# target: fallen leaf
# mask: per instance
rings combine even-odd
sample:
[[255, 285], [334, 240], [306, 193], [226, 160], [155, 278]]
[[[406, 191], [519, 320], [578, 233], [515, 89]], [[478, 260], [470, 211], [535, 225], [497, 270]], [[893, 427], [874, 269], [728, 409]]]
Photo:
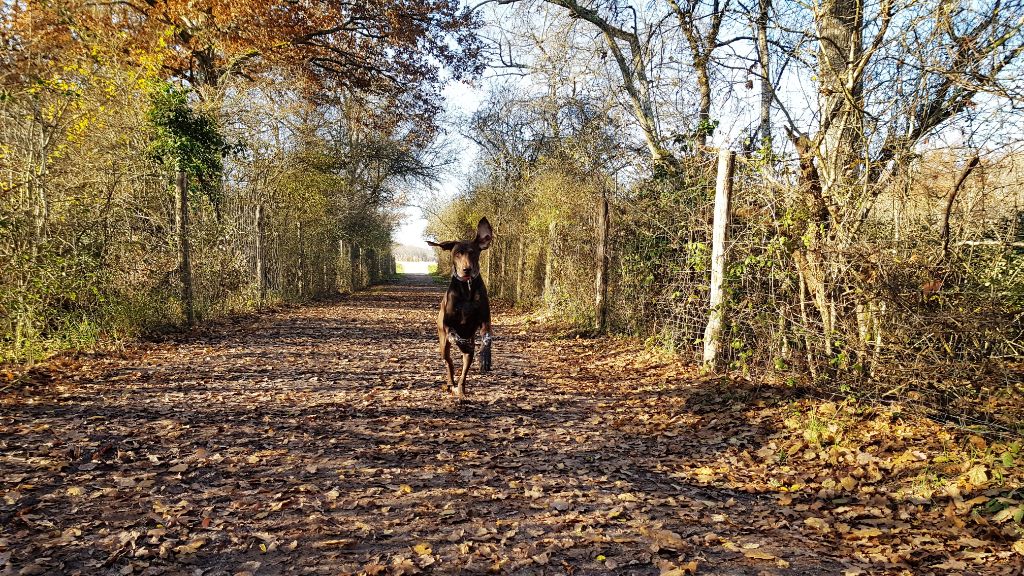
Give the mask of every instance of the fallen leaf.
[[207, 541], [206, 539], [198, 538], [190, 541], [189, 543], [175, 547], [174, 550], [175, 553], [184, 555], [196, 553]]
[[855, 538], [868, 538], [875, 537], [879, 536], [883, 534], [882, 530], [872, 527], [860, 527], [854, 529], [850, 531], [849, 535]]
[[642, 529], [641, 533], [651, 541], [652, 548], [673, 550], [676, 551], [684, 551], [689, 549], [689, 546], [683, 538], [677, 533], [664, 529]]
[[407, 558], [397, 557], [392, 561], [391, 568], [391, 574], [395, 576], [403, 576], [409, 574], [416, 574], [420, 572], [419, 567], [414, 564], [411, 559]]
[[956, 543], [963, 547], [978, 548], [990, 546], [990, 542], [986, 541], [971, 537], [962, 537]]
[[346, 547], [350, 545], [354, 542], [352, 539], [344, 538], [335, 538], [331, 539], [321, 540], [312, 544], [314, 548], [339, 547]]
[[1018, 507], [1009, 507], [1001, 510], [994, 515], [991, 520], [997, 523], [1003, 523], [1013, 518], [1022, 509]]
[[940, 569], [949, 570], [963, 570], [967, 568], [967, 563], [962, 561], [953, 559], [950, 559], [945, 562], [937, 564], [932, 565], [931, 567]]
[[748, 558], [754, 559], [765, 560], [774, 560], [777, 558], [775, 555], [756, 549], [743, 549], [743, 555]]
[[830, 530], [828, 523], [824, 520], [820, 518], [814, 517], [809, 517], [804, 520], [804, 524], [820, 532], [824, 533], [828, 533]]
[[563, 500], [553, 500], [550, 505], [553, 508], [558, 511], [565, 511], [569, 509], [571, 505], [567, 501]]
[[977, 487], [984, 487], [988, 482], [987, 468], [983, 465], [974, 465], [967, 473], [967, 480], [973, 485]]
[[698, 560], [692, 560], [684, 564], [678, 565], [674, 565], [668, 562], [661, 565], [661, 570], [659, 576], [683, 576], [696, 574], [698, 569]]

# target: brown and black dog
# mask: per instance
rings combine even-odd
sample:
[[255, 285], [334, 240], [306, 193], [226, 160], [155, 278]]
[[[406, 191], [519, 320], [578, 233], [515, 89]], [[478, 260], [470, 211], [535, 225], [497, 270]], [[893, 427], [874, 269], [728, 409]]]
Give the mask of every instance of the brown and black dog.
[[[470, 241], [449, 241], [438, 243], [427, 241], [431, 245], [451, 252], [451, 281], [441, 301], [437, 322], [441, 353], [446, 366], [447, 390], [454, 391], [459, 399], [465, 398], [464, 386], [467, 374], [473, 361], [475, 348], [475, 337], [478, 330], [482, 331], [481, 360], [481, 371], [485, 372], [490, 369], [491, 333], [491, 322], [488, 295], [480, 271], [479, 261], [481, 252], [489, 247], [493, 239], [493, 230], [485, 217], [478, 222], [476, 237]], [[453, 344], [463, 353], [463, 363], [457, 386], [454, 380], [454, 368], [450, 353]]]

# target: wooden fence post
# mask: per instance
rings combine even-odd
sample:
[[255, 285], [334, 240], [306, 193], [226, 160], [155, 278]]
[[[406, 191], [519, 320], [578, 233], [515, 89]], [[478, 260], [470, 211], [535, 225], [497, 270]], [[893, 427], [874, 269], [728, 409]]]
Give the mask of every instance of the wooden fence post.
[[360, 264], [361, 260], [360, 248], [358, 244], [353, 244], [350, 248], [350, 262], [351, 284], [351, 291], [354, 292], [362, 288]]
[[606, 327], [607, 311], [608, 271], [608, 260], [607, 253], [609, 225], [609, 207], [607, 197], [603, 192], [598, 204], [598, 217], [596, 231], [597, 238], [595, 292], [595, 328], [598, 333], [603, 333]]
[[524, 271], [526, 264], [526, 238], [525, 234], [521, 234], [519, 238], [519, 250], [516, 279], [515, 300], [517, 304], [523, 301], [524, 295], [523, 287], [524, 277]]
[[261, 305], [266, 301], [267, 289], [267, 281], [266, 274], [264, 241], [265, 225], [264, 208], [262, 202], [256, 206], [256, 224], [255, 247], [255, 269], [259, 292], [259, 300]]
[[188, 189], [187, 173], [183, 170], [178, 170], [175, 181], [179, 208], [179, 216], [178, 227], [180, 246], [182, 293], [182, 298], [186, 321], [189, 327], [195, 324], [194, 304], [194, 297], [190, 257], [189, 226]]
[[343, 293], [348, 285], [348, 283], [343, 276], [345, 273], [345, 266], [348, 262], [348, 248], [345, 244], [345, 240], [338, 240], [338, 264], [335, 276], [334, 283], [338, 285], [338, 290]]
[[722, 327], [725, 315], [724, 277], [726, 260], [725, 255], [731, 200], [735, 153], [729, 150], [724, 149], [719, 151], [714, 209], [711, 266], [709, 317], [704, 336], [703, 362], [706, 369], [715, 369], [721, 344]]
[[[495, 289], [494, 294], [500, 296], [507, 296], [506, 277], [507, 268], [506, 247], [507, 242], [503, 236], [499, 236], [494, 241], [494, 245], [491, 249], [493, 253], [492, 257], [497, 258], [497, 264], [495, 274], [492, 285]], [[439, 265], [439, 271], [444, 269], [444, 263], [445, 259], [443, 256]]]
[[545, 268], [544, 279], [543, 300], [546, 306], [552, 307], [554, 303], [554, 265], [553, 261], [555, 244], [557, 240], [556, 231], [556, 223], [553, 219], [548, 226], [548, 240], [546, 248]]
[[296, 220], [298, 257], [297, 268], [297, 283], [298, 297], [301, 301], [304, 295], [304, 268], [303, 237], [302, 220]]

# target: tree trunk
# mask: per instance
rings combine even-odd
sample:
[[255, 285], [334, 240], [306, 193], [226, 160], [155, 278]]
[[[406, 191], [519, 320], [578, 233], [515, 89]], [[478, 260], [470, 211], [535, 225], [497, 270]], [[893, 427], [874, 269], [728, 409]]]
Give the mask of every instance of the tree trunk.
[[939, 234], [942, 244], [942, 259], [948, 257], [950, 238], [950, 222], [954, 205], [960, 191], [963, 185], [971, 173], [980, 164], [980, 158], [978, 154], [974, 154], [965, 166], [951, 188], [948, 194], [942, 222]]
[[809, 316], [807, 309], [806, 296], [808, 292], [804, 275], [798, 265], [798, 280], [799, 300], [801, 319], [803, 326], [805, 354], [808, 367], [812, 380], [816, 381], [818, 379], [817, 366], [815, 359], [815, 348], [811, 339], [811, 334]]
[[178, 209], [178, 228], [180, 248], [180, 271], [182, 286], [182, 302], [187, 326], [192, 326], [195, 322], [193, 286], [190, 256], [189, 228], [188, 189], [187, 175], [185, 171], [178, 169], [175, 180], [177, 195]]
[[863, 70], [858, 68], [863, 52], [862, 32], [863, 24], [863, 0], [822, 0], [816, 8], [816, 18], [821, 37], [819, 41], [818, 68], [821, 113], [819, 171], [825, 196], [834, 202], [851, 192], [850, 187], [863, 171], [864, 106], [863, 99]]
[[815, 308], [820, 317], [822, 325], [822, 351], [827, 358], [832, 356], [832, 344], [834, 336], [833, 322], [834, 318], [834, 307], [829, 296], [828, 289], [829, 283], [824, 261], [817, 249], [820, 245], [820, 239], [816, 238], [813, 231], [808, 231], [807, 240], [810, 247], [793, 252], [793, 256], [797, 269]]
[[759, 63], [761, 71], [760, 118], [757, 147], [771, 150], [772, 142], [771, 109], [774, 98], [774, 88], [770, 74], [770, 60], [767, 30], [771, 5], [772, 0], [759, 0], [758, 13], [756, 24], [756, 40]]
[[703, 148], [706, 146], [708, 136], [713, 133], [711, 122], [711, 105], [712, 97], [709, 72], [708, 71], [708, 62], [699, 62], [696, 66], [698, 89], [699, 96], [698, 123], [695, 140], [698, 147]]
[[[865, 172], [864, 155], [863, 69], [860, 65], [863, 54], [863, 0], [821, 0], [814, 8], [818, 32], [818, 78], [820, 114], [819, 132], [812, 138], [790, 134], [800, 155], [801, 187], [808, 215], [798, 246], [793, 255], [795, 264], [821, 320], [823, 361], [834, 362], [837, 327], [841, 325], [840, 314], [848, 314], [848, 309], [836, 302], [836, 295], [847, 291], [846, 266], [840, 245], [847, 240], [843, 226], [849, 225], [841, 211], [859, 191]], [[837, 368], [845, 368], [845, 360]]]

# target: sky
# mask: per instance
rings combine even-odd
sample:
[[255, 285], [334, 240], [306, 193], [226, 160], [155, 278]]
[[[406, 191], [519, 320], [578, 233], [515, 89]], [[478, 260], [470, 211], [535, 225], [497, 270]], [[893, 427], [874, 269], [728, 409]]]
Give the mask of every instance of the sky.
[[[442, 92], [446, 100], [446, 107], [450, 115], [458, 116], [471, 114], [479, 107], [484, 98], [483, 91], [461, 82], [450, 81]], [[424, 233], [427, 221], [420, 208], [409, 206], [404, 208], [404, 219], [394, 236], [394, 241], [401, 244], [420, 246], [425, 244]], [[470, 152], [460, 159], [462, 165], [451, 171], [446, 179], [435, 188], [434, 192], [443, 198], [450, 198], [459, 192], [470, 162], [474, 159], [475, 146], [466, 139], [465, 144], [459, 148]], [[448, 135], [456, 140], [465, 140], [458, 133], [453, 132]]]
[[[760, 84], [756, 81], [747, 87], [745, 80], [753, 79], [744, 62], [736, 61], [734, 65], [734, 75], [726, 80], [736, 88], [723, 106], [715, 111], [722, 121], [712, 138], [712, 146], [737, 147], [757, 122], [760, 96]], [[787, 103], [787, 109], [799, 129], [813, 128], [818, 93], [816, 85], [809, 80], [808, 70], [790, 65], [775, 89], [781, 100]], [[457, 149], [465, 150], [460, 166], [450, 171], [448, 177], [427, 194], [441, 200], [452, 198], [463, 188], [470, 163], [475, 159], [476, 146], [453, 130], [448, 136], [455, 140]], [[485, 99], [485, 91], [459, 82], [450, 81], [442, 92], [450, 116], [467, 116], [476, 111]], [[420, 208], [409, 206], [404, 209], [404, 219], [395, 234], [395, 241], [403, 244], [423, 246], [424, 232], [427, 221]], [[959, 135], [963, 125], [951, 125], [933, 139], [932, 146], [956, 145], [963, 137]], [[749, 45], [737, 44], [732, 47], [733, 57], [737, 58], [753, 48]], [[425, 192], [409, 191], [414, 203], [422, 198]], [[1012, 123], [1009, 127], [1013, 139], [1017, 139], [1018, 123]], [[773, 115], [777, 127], [783, 125], [777, 112]]]

